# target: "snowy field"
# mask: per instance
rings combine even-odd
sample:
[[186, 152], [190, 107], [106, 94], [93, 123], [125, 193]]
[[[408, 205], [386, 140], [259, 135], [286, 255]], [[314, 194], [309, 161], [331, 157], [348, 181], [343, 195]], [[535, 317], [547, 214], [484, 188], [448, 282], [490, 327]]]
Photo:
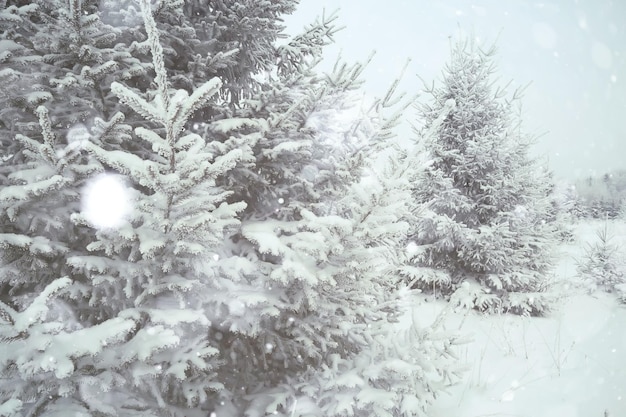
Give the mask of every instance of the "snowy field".
[[[449, 389], [449, 395], [443, 395], [436, 402], [429, 417], [626, 417], [626, 306], [619, 304], [613, 296], [599, 292], [588, 294], [579, 286], [576, 274], [576, 262], [584, 253], [585, 244], [595, 241], [597, 232], [605, 222], [591, 221], [575, 225], [575, 241], [561, 247], [560, 260], [553, 274], [561, 283], [563, 297], [560, 307], [546, 318], [519, 317], [510, 315], [486, 316], [473, 312], [455, 313], [447, 325], [473, 337], [473, 342], [458, 348], [459, 356], [467, 365], [468, 369], [463, 382]], [[609, 230], [614, 236], [614, 241], [626, 249], [626, 222], [609, 221]], [[442, 305], [438, 303], [426, 303], [418, 307], [422, 317], [432, 317]]]

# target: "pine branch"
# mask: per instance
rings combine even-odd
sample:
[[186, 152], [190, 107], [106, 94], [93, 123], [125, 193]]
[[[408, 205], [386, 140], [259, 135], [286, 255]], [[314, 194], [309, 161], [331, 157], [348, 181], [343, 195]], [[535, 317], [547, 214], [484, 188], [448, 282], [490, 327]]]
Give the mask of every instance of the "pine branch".
[[36, 113], [39, 119], [39, 123], [42, 130], [44, 141], [48, 148], [54, 149], [54, 145], [56, 141], [55, 135], [52, 131], [52, 125], [49, 116], [47, 108], [43, 106], [40, 106], [36, 108]]
[[179, 117], [176, 119], [176, 123], [174, 129], [177, 132], [181, 130], [183, 126], [196, 111], [206, 106], [209, 101], [214, 95], [218, 93], [222, 86], [222, 82], [219, 78], [215, 77], [195, 90], [187, 99], [184, 103]]
[[163, 106], [166, 110], [170, 108], [170, 104], [169, 91], [167, 81], [167, 74], [163, 58], [164, 57], [162, 45], [159, 40], [159, 35], [156, 23], [152, 14], [150, 0], [139, 0], [150, 47], [152, 53], [154, 69], [156, 76], [155, 81], [157, 85], [157, 90], [161, 96], [163, 101]]

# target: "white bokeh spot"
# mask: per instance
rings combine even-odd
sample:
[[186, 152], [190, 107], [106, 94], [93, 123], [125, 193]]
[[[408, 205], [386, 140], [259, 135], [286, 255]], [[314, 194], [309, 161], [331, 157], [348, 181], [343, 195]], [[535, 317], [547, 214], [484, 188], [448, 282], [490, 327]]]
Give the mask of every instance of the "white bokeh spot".
[[420, 249], [416, 242], [415, 242], [412, 241], [408, 243], [406, 247], [406, 251], [408, 255], [413, 255], [417, 254], [420, 250]]
[[90, 224], [94, 227], [100, 229], [114, 228], [119, 227], [131, 212], [133, 207], [129, 190], [120, 176], [113, 174], [101, 174], [89, 181], [83, 190], [81, 205], [82, 205], [82, 213]]
[[72, 127], [67, 133], [67, 145], [62, 149], [57, 150], [57, 157], [62, 158], [69, 154], [74, 154], [72, 153], [78, 152], [85, 148], [91, 136], [87, 127], [83, 124], [79, 124]]

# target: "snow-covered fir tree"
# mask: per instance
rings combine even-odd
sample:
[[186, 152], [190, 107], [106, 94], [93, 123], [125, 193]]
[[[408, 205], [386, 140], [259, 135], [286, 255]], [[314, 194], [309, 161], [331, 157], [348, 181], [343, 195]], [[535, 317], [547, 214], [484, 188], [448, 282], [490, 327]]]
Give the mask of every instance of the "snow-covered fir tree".
[[[422, 415], [434, 397], [456, 376], [452, 347], [456, 336], [442, 332], [438, 323], [423, 329], [416, 321], [408, 330], [405, 345], [387, 336], [414, 297], [398, 277], [411, 202], [404, 166], [374, 175], [369, 183], [360, 183], [369, 154], [383, 148], [398, 114], [385, 118], [393, 99], [365, 103], [358, 93], [363, 66], [338, 65], [329, 75], [316, 72], [322, 49], [335, 34], [334, 16], [318, 21], [285, 45], [273, 46], [281, 31], [280, 14], [293, 10], [295, 1], [254, 2], [194, 1], [40, 1], [29, 3], [8, 0], [0, 20], [7, 70], [0, 73], [3, 92], [1, 112], [3, 153], [0, 199], [2, 257], [0, 267], [0, 338], [4, 346], [0, 357], [0, 411], [11, 416], [68, 415], [170, 416], [220, 414], [345, 415]], [[101, 184], [114, 185], [114, 193], [126, 199], [123, 216], [106, 225], [89, 213], [86, 197], [97, 194]], [[24, 71], [23, 62], [32, 62], [35, 72]]]
[[523, 314], [540, 314], [549, 307], [549, 274], [555, 237], [554, 219], [549, 198], [551, 183], [544, 168], [529, 156], [530, 139], [522, 132], [515, 106], [519, 100], [518, 93], [508, 98], [505, 90], [494, 87], [493, 49], [483, 50], [473, 41], [460, 41], [452, 47], [451, 60], [444, 70], [441, 85], [429, 91], [432, 101], [419, 108], [423, 123], [420, 133], [428, 159], [414, 188], [414, 198], [425, 205], [426, 210], [414, 226], [413, 242], [422, 246], [415, 254], [414, 264], [436, 268], [447, 273], [426, 274], [417, 282], [421, 289], [441, 295], [448, 295], [463, 282], [469, 284], [477, 309], [493, 311], [505, 311]]
[[[371, 152], [384, 148], [397, 114], [387, 119], [382, 115], [394, 98], [389, 97], [376, 103], [379, 111], [342, 123], [334, 116], [355, 102], [350, 92], [356, 87], [361, 67], [336, 66], [336, 71], [323, 78], [312, 72], [308, 63], [300, 67], [301, 73], [285, 72], [285, 81], [273, 83], [274, 94], [265, 94], [256, 118], [241, 120], [230, 132], [244, 128], [244, 137], [258, 125], [265, 126], [264, 134], [254, 148], [257, 171], [240, 170], [246, 184], [255, 185], [240, 189], [249, 204], [242, 220], [241, 234], [235, 237], [233, 253], [225, 262], [246, 267], [225, 269], [229, 281], [239, 281], [239, 295], [235, 300], [218, 301], [223, 305], [215, 332], [219, 340], [225, 340], [224, 355], [233, 363], [224, 369], [237, 369], [232, 385], [247, 392], [245, 397], [224, 398], [233, 406], [252, 416], [274, 413], [281, 415], [401, 415], [405, 413], [421, 414], [444, 386], [452, 359], [451, 351], [452, 335], [440, 335], [439, 342], [433, 342], [432, 329], [412, 328], [415, 338], [409, 352], [391, 342], [389, 333], [402, 310], [402, 294], [411, 301], [409, 292], [403, 292], [397, 271], [402, 258], [397, 252], [408, 228], [403, 218], [409, 216], [410, 192], [399, 168], [379, 176], [370, 183], [361, 183], [365, 157]], [[328, 33], [328, 29], [312, 26], [309, 35]], [[274, 106], [287, 109], [278, 113]]]
[[[129, 196], [136, 208], [117, 227], [100, 229], [85, 251], [67, 247], [74, 237], [64, 234], [74, 230], [69, 215], [78, 211], [76, 186], [63, 193], [63, 188], [84, 174], [89, 166], [69, 167], [65, 158], [58, 155], [51, 123], [44, 107], [38, 109], [44, 142], [18, 136], [24, 155], [38, 164], [8, 177], [17, 185], [3, 189], [3, 231], [3, 294], [10, 298], [2, 303], [2, 340], [7, 346], [0, 359], [3, 382], [1, 394], [3, 411], [11, 415], [120, 415], [182, 415], [179, 410], [204, 405], [210, 392], [223, 387], [214, 377], [217, 350], [210, 345], [206, 331], [209, 322], [202, 308], [202, 299], [192, 294], [206, 294], [215, 248], [222, 244], [225, 230], [237, 224], [236, 214], [245, 204], [224, 202], [229, 193], [215, 186], [215, 178], [233, 166], [242, 153], [236, 150], [215, 158], [209, 154], [201, 137], [186, 133], [184, 127], [191, 114], [218, 94], [221, 82], [215, 77], [190, 94], [170, 89], [156, 27], [147, 1], [141, 2], [155, 74], [155, 89], [148, 99], [118, 83], [111, 87], [122, 103], [130, 106], [148, 121], [131, 135], [120, 125], [124, 115], [115, 114], [110, 122], [96, 121], [92, 136], [83, 145], [96, 172], [105, 168], [127, 179]], [[143, 140], [150, 144], [154, 154], [149, 160], [109, 146], [111, 135], [117, 140]], [[71, 218], [78, 229], [94, 227], [87, 215], [75, 214]], [[26, 221], [19, 233], [10, 233], [10, 223], [19, 226]], [[47, 238], [54, 233], [60, 244]], [[61, 208], [56, 202], [70, 202]], [[32, 277], [22, 275], [28, 270]]]
[[[225, 362], [223, 378], [227, 387], [219, 400], [225, 404], [217, 413], [229, 408], [236, 414], [261, 415], [268, 412], [283, 415], [339, 415], [351, 408], [331, 400], [336, 390], [346, 389], [344, 399], [362, 397], [369, 388], [391, 387], [389, 396], [355, 406], [353, 411], [375, 416], [380, 411], [399, 413], [400, 403], [389, 405], [390, 396], [402, 401], [405, 380], [388, 369], [380, 374], [371, 386], [367, 377], [349, 389], [333, 385], [338, 372], [364, 372], [359, 357], [386, 363], [401, 355], [385, 344], [388, 340], [382, 336], [396, 319], [398, 294], [394, 244], [404, 240], [400, 214], [388, 215], [397, 208], [386, 198], [395, 195], [390, 185], [371, 196], [360, 184], [365, 155], [390, 136], [390, 126], [399, 118], [396, 113], [388, 120], [382, 119], [382, 113], [353, 114], [364, 104], [356, 92], [362, 67], [338, 64], [331, 74], [318, 74], [315, 69], [324, 45], [335, 31], [332, 16], [314, 24], [304, 33], [278, 49], [278, 69], [265, 75], [269, 81], [259, 93], [244, 101], [238, 117], [206, 124], [206, 137], [224, 137], [214, 148], [216, 154], [245, 145], [251, 147], [254, 159], [244, 160], [221, 181], [248, 204], [242, 215], [241, 232], [233, 236], [231, 249], [219, 256], [223, 275], [216, 280], [230, 296], [225, 298], [215, 291], [211, 331]], [[407, 372], [415, 372], [415, 384], [421, 387], [413, 410], [424, 410], [441, 387], [412, 366]], [[425, 356], [440, 357], [437, 353], [424, 346]], [[385, 223], [376, 226], [380, 236], [369, 236], [376, 222]], [[410, 203], [410, 199], [397, 199], [394, 203], [400, 206]], [[386, 108], [393, 99], [389, 97], [377, 104]], [[430, 371], [443, 372], [443, 366], [433, 365]], [[424, 340], [430, 339], [430, 333], [420, 330]], [[451, 337], [441, 337], [442, 344], [450, 343]], [[442, 347], [443, 357], [450, 349]]]
[[[38, 5], [21, 2], [16, 5], [8, 4], [1, 12], [3, 45], [10, 45], [3, 57], [2, 84], [2, 109], [0, 117], [2, 163], [0, 167], [0, 247], [2, 251], [0, 259], [0, 338], [3, 344], [1, 363], [2, 385], [0, 389], [3, 412], [9, 415], [38, 415], [67, 391], [51, 375], [68, 376], [73, 370], [70, 357], [62, 355], [75, 336], [68, 334], [75, 329], [75, 311], [58, 295], [70, 285], [65, 259], [76, 248], [89, 243], [84, 237], [91, 234], [69, 222], [69, 213], [79, 210], [80, 187], [88, 177], [102, 170], [97, 162], [89, 161], [78, 152], [69, 152], [66, 139], [67, 128], [59, 135], [56, 111], [63, 112], [68, 107], [61, 105], [51, 112], [47, 105], [53, 95], [44, 87], [47, 70], [55, 68], [33, 52], [36, 28], [46, 22], [35, 17]], [[88, 347], [83, 346], [74, 351], [76, 358], [89, 355]], [[93, 333], [84, 333], [75, 337], [94, 337]]]
[[[399, 152], [393, 154], [382, 169], [371, 171], [362, 181], [351, 186], [337, 203], [337, 211], [343, 214], [341, 229], [326, 230], [336, 222], [335, 218], [322, 217], [318, 223], [327, 236], [332, 232], [342, 251], [327, 251], [324, 269], [334, 280], [321, 291], [322, 300], [313, 311], [334, 317], [331, 326], [325, 326], [329, 331], [340, 332], [339, 349], [328, 349], [328, 354], [303, 374], [289, 377], [288, 389], [271, 396], [273, 408], [277, 402], [288, 411], [295, 410], [296, 415], [309, 414], [324, 416], [360, 415], [369, 416], [427, 416], [429, 406], [449, 385], [458, 381], [463, 371], [454, 352], [454, 345], [462, 343], [457, 333], [446, 331], [444, 326], [445, 310], [435, 322], [425, 326], [413, 310], [418, 302], [416, 294], [398, 272], [406, 260], [403, 246], [409, 229], [407, 220], [412, 217], [410, 183], [411, 161]], [[313, 326], [319, 325], [317, 315], [302, 320]], [[294, 329], [305, 340], [313, 336]], [[392, 328], [395, 336], [389, 335]]]
[[626, 262], [624, 262], [624, 249], [614, 241], [614, 237], [609, 230], [609, 221], [607, 217], [603, 226], [596, 231], [596, 241], [586, 247], [585, 254], [578, 262], [577, 272], [583, 280], [588, 291], [592, 292], [598, 289], [612, 293], [615, 293], [622, 302], [626, 302]]

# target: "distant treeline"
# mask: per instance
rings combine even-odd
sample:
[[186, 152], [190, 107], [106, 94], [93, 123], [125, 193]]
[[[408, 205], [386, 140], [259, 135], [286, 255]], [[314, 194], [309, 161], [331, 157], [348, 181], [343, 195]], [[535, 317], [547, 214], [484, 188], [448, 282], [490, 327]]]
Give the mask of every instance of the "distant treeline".
[[618, 170], [599, 176], [590, 176], [586, 178], [578, 180], [569, 194], [569, 200], [568, 209], [578, 217], [595, 218], [615, 218], [624, 213], [624, 206], [626, 203], [626, 170]]

